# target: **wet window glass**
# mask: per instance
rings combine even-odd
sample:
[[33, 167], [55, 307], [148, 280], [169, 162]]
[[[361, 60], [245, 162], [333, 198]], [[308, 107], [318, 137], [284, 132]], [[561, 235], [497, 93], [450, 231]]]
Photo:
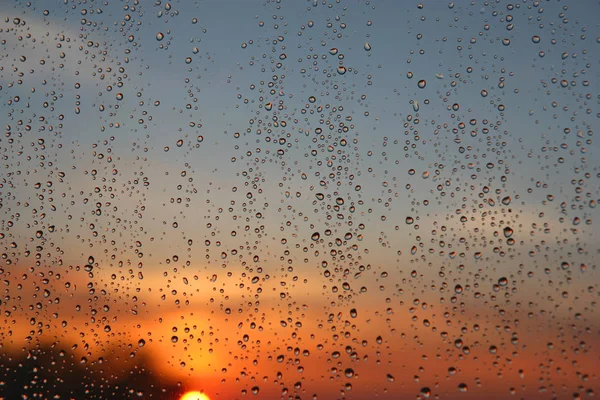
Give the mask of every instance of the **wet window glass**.
[[598, 203], [600, 196], [600, 150], [593, 133], [599, 129], [600, 6], [597, 1], [495, 0], [482, 1], [214, 0], [3, 1], [0, 5], [0, 322], [0, 399], [171, 399], [178, 400], [259, 399], [582, 399], [598, 395], [600, 356]]

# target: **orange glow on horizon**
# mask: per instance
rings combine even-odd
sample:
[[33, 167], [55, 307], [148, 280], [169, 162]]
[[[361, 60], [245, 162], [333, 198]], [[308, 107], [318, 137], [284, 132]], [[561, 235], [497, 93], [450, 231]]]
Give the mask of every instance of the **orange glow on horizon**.
[[191, 391], [186, 393], [179, 399], [182, 400], [210, 400], [210, 398], [205, 394], [198, 391]]

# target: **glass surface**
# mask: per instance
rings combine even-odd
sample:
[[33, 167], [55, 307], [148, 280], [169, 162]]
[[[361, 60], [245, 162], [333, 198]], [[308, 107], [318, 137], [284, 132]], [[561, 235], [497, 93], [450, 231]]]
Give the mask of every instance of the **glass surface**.
[[592, 397], [599, 392], [600, 340], [597, 203], [600, 197], [600, 149], [594, 137], [599, 118], [600, 4], [596, 1], [362, 1], [354, 0], [8, 1], [0, 1], [0, 115], [4, 131], [0, 138], [0, 399], [376, 399], [575, 399]]

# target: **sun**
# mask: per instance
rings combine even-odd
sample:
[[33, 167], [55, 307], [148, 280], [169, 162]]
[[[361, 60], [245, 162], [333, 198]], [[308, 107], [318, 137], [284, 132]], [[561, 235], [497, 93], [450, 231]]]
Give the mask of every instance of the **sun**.
[[205, 394], [198, 391], [191, 391], [186, 393], [179, 399], [182, 400], [210, 400], [208, 396]]

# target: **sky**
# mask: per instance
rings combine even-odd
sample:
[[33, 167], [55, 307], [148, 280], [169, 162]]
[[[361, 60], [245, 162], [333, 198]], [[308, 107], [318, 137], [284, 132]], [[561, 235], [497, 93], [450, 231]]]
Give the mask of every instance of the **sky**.
[[[1, 303], [0, 358], [8, 395], [60, 392], [66, 398], [78, 396], [68, 384], [17, 384], [14, 360], [64, 350], [69, 368], [97, 391], [83, 396], [122, 398], [177, 398], [186, 391], [199, 390], [214, 398], [404, 398], [543, 398], [591, 395], [598, 386], [598, 294], [596, 206], [599, 196], [596, 131], [598, 117], [599, 1], [457, 1], [453, 2], [315, 1], [73, 2], [67, 1], [0, 2], [0, 106], [6, 131], [0, 139], [3, 169], [0, 186]], [[146, 388], [132, 371], [148, 374], [156, 387]], [[61, 375], [49, 360], [34, 368]]]

